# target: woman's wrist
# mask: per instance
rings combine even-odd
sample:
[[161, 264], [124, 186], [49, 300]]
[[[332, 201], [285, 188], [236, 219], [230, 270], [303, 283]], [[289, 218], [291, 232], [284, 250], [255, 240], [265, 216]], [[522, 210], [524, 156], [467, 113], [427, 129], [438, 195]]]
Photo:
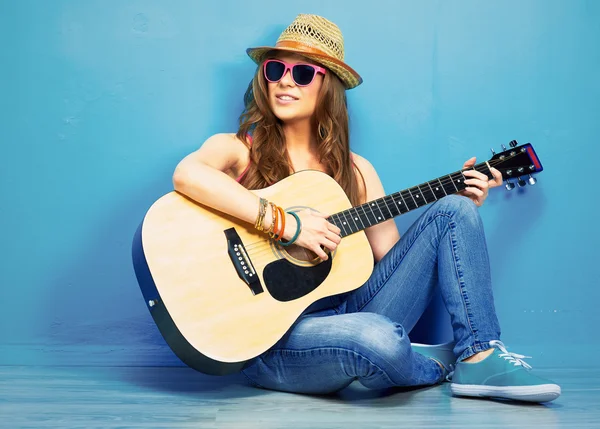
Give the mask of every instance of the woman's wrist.
[[289, 228], [287, 233], [293, 232], [293, 234], [290, 238], [280, 241], [280, 245], [284, 247], [290, 246], [296, 242], [300, 234], [302, 229], [302, 225], [299, 216], [294, 212], [287, 212], [286, 216], [289, 215], [294, 220], [293, 224], [295, 224], [295, 228]]
[[296, 213], [292, 212], [285, 212], [284, 209], [265, 199], [260, 197], [257, 217], [255, 223], [255, 228], [260, 231], [267, 233], [270, 238], [284, 246], [292, 245], [298, 238], [302, 227], [300, 219]]
[[282, 237], [283, 240], [288, 241], [293, 237], [297, 229], [297, 222], [294, 216], [287, 212], [285, 212], [286, 221], [286, 225], [285, 230]]

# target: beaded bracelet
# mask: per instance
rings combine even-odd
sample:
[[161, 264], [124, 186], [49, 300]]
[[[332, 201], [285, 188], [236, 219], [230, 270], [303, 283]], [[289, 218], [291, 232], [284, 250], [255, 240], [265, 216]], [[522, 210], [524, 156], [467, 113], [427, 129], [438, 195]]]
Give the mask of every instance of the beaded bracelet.
[[268, 204], [267, 200], [261, 197], [260, 196], [259, 205], [259, 212], [257, 218], [255, 222], [255, 228], [260, 231], [262, 232], [264, 231], [263, 224], [264, 217], [266, 213], [266, 208]]
[[297, 239], [301, 231], [302, 227], [302, 225], [300, 219], [296, 213], [291, 211], [289, 212], [285, 212], [294, 216], [297, 222], [297, 229], [294, 235], [290, 240], [286, 242], [280, 241], [281, 246], [286, 247], [292, 245]]
[[276, 228], [279, 218], [279, 210], [278, 212], [277, 207], [274, 203], [270, 202], [271, 209], [272, 213], [272, 223], [268, 231], [268, 233], [269, 237], [273, 238], [274, 237], [276, 232]]

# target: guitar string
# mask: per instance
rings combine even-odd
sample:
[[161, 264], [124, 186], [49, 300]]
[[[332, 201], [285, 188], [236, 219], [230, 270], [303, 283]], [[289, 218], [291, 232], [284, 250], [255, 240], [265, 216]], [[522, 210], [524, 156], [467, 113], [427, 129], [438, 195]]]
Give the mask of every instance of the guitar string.
[[[392, 214], [390, 208], [388, 204], [385, 200], [385, 197], [389, 197], [395, 201], [392, 195], [397, 194], [403, 199], [404, 197], [403, 192], [408, 192], [412, 198], [412, 194], [409, 193], [410, 189], [416, 188], [420, 190], [419, 185], [402, 191], [391, 194], [380, 199], [382, 201], [377, 201], [376, 204], [372, 204], [380, 210], [385, 207], [391, 215]], [[262, 246], [266, 246], [266, 248], [270, 248], [269, 241], [261, 240], [261, 241], [250, 243], [245, 247], [247, 251], [253, 250]], [[350, 208], [339, 213], [346, 212], [350, 210], [355, 209], [357, 212], [359, 208], [361, 208], [366, 219], [368, 223], [369, 217], [366, 211], [366, 207], [370, 208], [369, 203], [373, 203], [373, 201]], [[450, 175], [457, 173], [452, 173], [443, 177], [448, 177], [448, 179], [441, 180], [438, 178], [437, 180], [442, 183], [442, 186], [450, 183], [454, 183]], [[487, 162], [492, 166], [492, 167], [501, 163], [507, 162], [505, 158], [504, 160], [495, 160], [497, 161], [491, 160]], [[432, 194], [435, 198], [435, 201], [427, 202], [421, 206], [417, 206], [416, 208], [422, 207], [429, 204], [439, 200], [432, 190]], [[363, 219], [363, 215], [358, 213], [361, 223], [364, 225]], [[509, 158], [515, 157], [521, 153], [520, 151], [514, 155], [508, 155]], [[403, 213], [401, 212], [396, 215], [393, 215], [393, 217], [409, 212], [407, 211]], [[425, 184], [429, 184], [437, 179], [433, 179], [435, 180], [428, 182], [423, 183]], [[448, 195], [444, 189], [445, 196]], [[421, 194], [425, 194], [422, 192], [421, 190]], [[408, 211], [413, 211], [412, 209]], [[356, 220], [353, 221], [356, 222]], [[481, 164], [484, 165], [486, 164]], [[465, 171], [467, 170], [462, 170]], [[416, 200], [415, 203], [416, 204]]]
[[[366, 225], [365, 228], [360, 227], [355, 231], [350, 221], [345, 221], [342, 216], [338, 220], [333, 220], [332, 223], [344, 222], [338, 226], [344, 233], [348, 230], [352, 233], [345, 236], [347, 236], [359, 231], [382, 222], [381, 217], [377, 223], [371, 223], [366, 212], [362, 213], [364, 214], [357, 213], [358, 217], [359, 218], [353, 217], [352, 222], [358, 225]], [[271, 239], [267, 239], [254, 242], [252, 242], [245, 246], [246, 251], [250, 252], [261, 249], [266, 250], [271, 248]], [[388, 220], [393, 218], [402, 214], [408, 213], [408, 211], [395, 214], [390, 209], [389, 211], [392, 216], [385, 219]], [[432, 203], [430, 202], [418, 207], [423, 207]], [[345, 227], [342, 225], [348, 225]]]
[[[272, 257], [275, 256], [277, 260], [285, 257], [277, 254], [269, 241], [266, 242], [257, 243], [250, 249], [246, 249], [246, 252], [252, 261], [256, 265], [260, 265], [264, 257], [268, 260], [272, 260]], [[279, 249], [283, 252], [286, 252], [286, 249]]]
[[[433, 182], [437, 179], [434, 179], [434, 180], [400, 191], [394, 193], [386, 196], [381, 199], [362, 204], [340, 212], [340, 213], [347, 212], [353, 209], [358, 212], [359, 208], [363, 210], [363, 214], [358, 213], [362, 224], [363, 216], [364, 215], [368, 223], [369, 217], [366, 208], [372, 210], [371, 206], [373, 206], [380, 210], [384, 207], [391, 214], [390, 206], [385, 200], [386, 197], [390, 197], [395, 203], [397, 197], [392, 197], [392, 195], [396, 195], [400, 196], [403, 201], [405, 197], [406, 198], [411, 197], [416, 206], [415, 209], [427, 205], [440, 199], [431, 188], [431, 194], [436, 199], [433, 201], [427, 201], [424, 196], [423, 197], [425, 200], [425, 204], [419, 206], [414, 199], [414, 196], [410, 192], [411, 189], [417, 188], [422, 196], [425, 192], [422, 192], [419, 186], [427, 184], [431, 187], [431, 182]], [[456, 185], [450, 175], [457, 173], [453, 173], [448, 175], [441, 181], [439, 177], [437, 180], [442, 184], [442, 187], [451, 183], [456, 187]], [[496, 160], [496, 162], [493, 160], [489, 161], [491, 167], [500, 163], [506, 162], [506, 160]], [[260, 244], [260, 241], [255, 243], [250, 243], [247, 248], [250, 249], [252, 248], [254, 244]], [[399, 213], [393, 217], [409, 212], [407, 211], [403, 213], [398, 209]], [[444, 196], [449, 195], [443, 188]], [[514, 157], [518, 155], [518, 153], [514, 155], [508, 157]], [[451, 194], [457, 193], [454, 190]], [[405, 201], [405, 205], [410, 207], [410, 204], [407, 205]], [[402, 193], [407, 193], [410, 195], [405, 195]], [[356, 222], [356, 218], [352, 221]], [[375, 202], [375, 204], [368, 205], [370, 204]], [[414, 210], [413, 208], [408, 211]], [[377, 216], [373, 213], [374, 217]], [[394, 204], [393, 207], [397, 207]], [[342, 218], [342, 222], [344, 221]]]
[[[348, 209], [339, 213], [348, 212], [353, 209], [354, 209], [359, 217], [358, 220], [362, 225], [365, 225], [365, 222], [371, 226], [367, 209], [368, 207], [371, 211], [373, 209], [365, 203], [365, 204]], [[250, 243], [246, 246], [246, 250], [249, 251], [265, 246], [270, 247], [269, 240], [261, 240], [256, 242]], [[390, 209], [390, 205], [384, 200], [372, 205], [376, 206], [380, 211], [384, 206], [388, 212], [393, 215], [393, 217], [409, 212], [407, 211], [402, 213], [400, 209], [396, 209], [401, 212], [394, 216]], [[435, 197], [435, 201], [427, 202], [427, 200], [423, 197], [426, 203], [426, 204], [420, 206], [414, 207], [417, 208], [422, 207], [429, 204], [434, 202], [440, 199], [433, 193], [431, 194]], [[339, 219], [343, 222], [347, 222], [344, 218], [337, 213], [334, 214], [329, 217], [338, 214]], [[357, 219], [353, 217], [353, 221], [357, 224]], [[390, 195], [390, 198], [395, 202], [397, 201]], [[358, 209], [362, 209], [363, 213], [361, 214]], [[374, 218], [376, 215], [372, 213]], [[444, 196], [449, 195], [445, 193]], [[394, 204], [393, 207], [397, 207]], [[349, 228], [352, 228], [351, 224]], [[351, 213], [346, 213], [349, 215]]]

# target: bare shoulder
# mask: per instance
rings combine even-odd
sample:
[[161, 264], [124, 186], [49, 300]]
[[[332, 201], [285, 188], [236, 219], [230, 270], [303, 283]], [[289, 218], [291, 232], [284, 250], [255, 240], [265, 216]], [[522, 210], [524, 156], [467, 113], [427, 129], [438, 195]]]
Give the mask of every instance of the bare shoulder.
[[364, 179], [364, 185], [358, 177], [361, 193], [366, 191], [366, 195], [362, 194], [367, 202], [373, 199], [378, 198], [384, 195], [383, 186], [376, 170], [374, 166], [364, 157], [352, 152], [352, 157], [357, 168]]
[[244, 169], [248, 162], [249, 147], [249, 143], [240, 141], [234, 133], [219, 133], [213, 135], [206, 139], [199, 149], [195, 152], [199, 160], [213, 167], [232, 175], [236, 175], [240, 169]]
[[375, 181], [376, 182], [381, 182], [375, 168], [366, 158], [353, 152], [352, 153], [352, 158], [356, 166], [364, 177], [364, 178], [367, 183], [367, 185], [371, 182]]
[[239, 139], [237, 137], [235, 133], [218, 133], [209, 137], [202, 145], [202, 147], [206, 146], [210, 146], [212, 147], [216, 146], [223, 149], [244, 152], [244, 149], [247, 153], [249, 146], [249, 142], [243, 142]]
[[364, 157], [354, 152], [350, 152], [353, 160], [356, 165], [361, 171], [361, 173], [366, 174], [370, 172], [372, 173], [374, 172], [376, 173], [374, 168], [372, 164]]

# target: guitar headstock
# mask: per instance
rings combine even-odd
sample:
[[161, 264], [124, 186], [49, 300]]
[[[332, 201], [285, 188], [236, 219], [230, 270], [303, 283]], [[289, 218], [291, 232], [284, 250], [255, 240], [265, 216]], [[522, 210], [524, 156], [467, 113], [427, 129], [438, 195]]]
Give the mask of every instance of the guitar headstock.
[[[539, 159], [533, 147], [530, 143], [518, 146], [516, 140], [511, 140], [509, 150], [502, 144], [503, 152], [495, 153], [492, 148], [493, 157], [488, 161], [490, 166], [494, 167], [502, 173], [502, 177], [506, 182], [506, 187], [509, 191], [516, 186], [510, 179], [517, 179], [517, 183], [520, 187], [524, 186], [527, 182], [532, 185], [538, 181], [531, 174], [541, 172], [543, 168]], [[526, 183], [522, 176], [529, 176]]]

